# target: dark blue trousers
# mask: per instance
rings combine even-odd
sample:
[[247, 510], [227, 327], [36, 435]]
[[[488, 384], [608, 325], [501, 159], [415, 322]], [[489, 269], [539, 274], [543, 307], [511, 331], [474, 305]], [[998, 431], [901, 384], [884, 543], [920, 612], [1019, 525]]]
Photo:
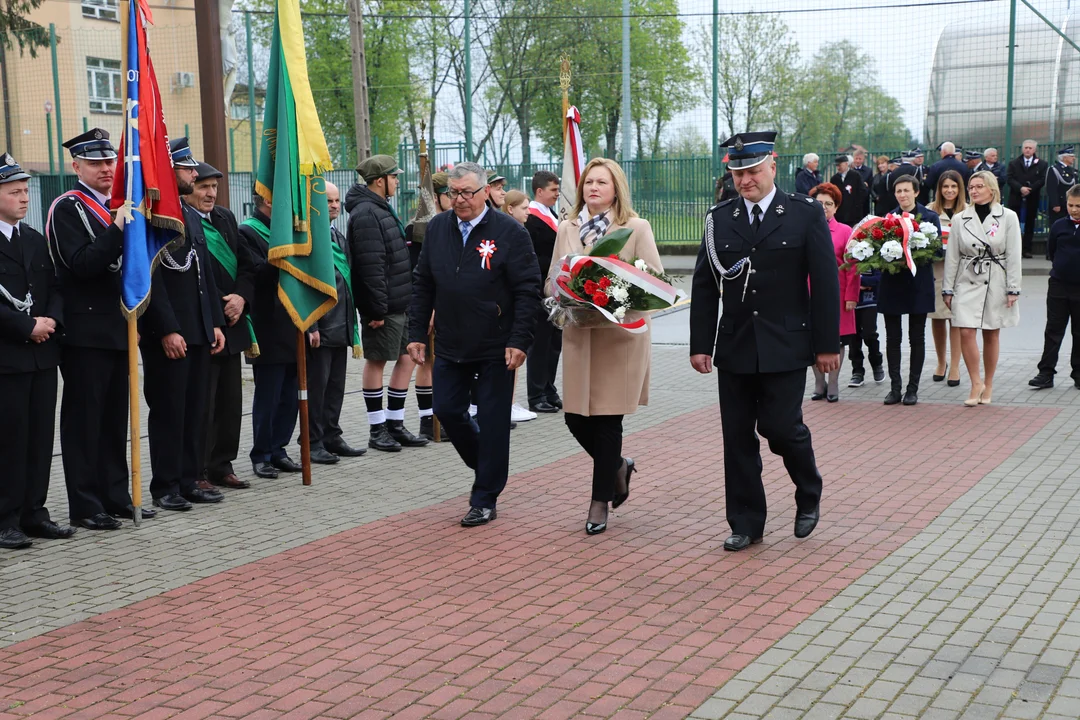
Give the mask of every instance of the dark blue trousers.
[[[495, 509], [497, 499], [507, 482], [509, 462], [510, 418], [514, 373], [508, 370], [503, 359], [458, 363], [436, 357], [433, 368], [433, 409], [441, 424], [445, 427], [456, 450], [467, 466], [475, 471], [475, 479], [469, 504], [473, 507]], [[470, 390], [475, 375], [477, 414], [474, 422], [469, 416]]]
[[284, 457], [287, 453], [285, 448], [290, 442], [294, 433], [298, 417], [298, 384], [296, 364], [272, 364], [253, 364], [255, 384], [252, 413], [253, 443], [249, 456], [253, 463], [258, 464]]

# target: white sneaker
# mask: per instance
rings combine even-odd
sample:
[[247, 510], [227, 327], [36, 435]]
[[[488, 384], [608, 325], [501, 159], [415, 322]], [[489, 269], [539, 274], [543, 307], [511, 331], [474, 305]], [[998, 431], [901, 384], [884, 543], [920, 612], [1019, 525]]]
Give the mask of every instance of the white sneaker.
[[524, 408], [516, 403], [512, 405], [511, 412], [511, 422], [525, 422], [538, 418], [537, 414]]

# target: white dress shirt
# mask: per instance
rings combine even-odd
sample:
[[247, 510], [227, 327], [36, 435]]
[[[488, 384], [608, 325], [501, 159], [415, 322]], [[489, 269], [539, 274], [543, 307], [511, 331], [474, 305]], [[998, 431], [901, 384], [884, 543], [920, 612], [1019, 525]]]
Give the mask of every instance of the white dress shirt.
[[758, 206], [761, 212], [761, 218], [764, 219], [765, 214], [771, 205], [777, 190], [775, 184], [769, 194], [756, 203], [750, 201], [742, 198], [745, 205], [750, 223], [753, 224], [753, 206]]

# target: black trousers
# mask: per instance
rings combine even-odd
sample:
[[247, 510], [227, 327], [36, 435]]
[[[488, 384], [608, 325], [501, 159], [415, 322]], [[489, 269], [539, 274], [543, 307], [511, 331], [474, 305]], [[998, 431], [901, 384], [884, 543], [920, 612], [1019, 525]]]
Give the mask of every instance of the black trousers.
[[[466, 465], [476, 472], [469, 506], [494, 510], [499, 495], [506, 485], [509, 466], [510, 420], [514, 373], [508, 370], [503, 359], [456, 363], [436, 356], [433, 367], [433, 411], [449, 434], [451, 442]], [[477, 414], [475, 421], [469, 417], [470, 389], [475, 377]]]
[[323, 448], [328, 441], [332, 444], [341, 439], [342, 433], [339, 422], [344, 398], [347, 364], [351, 348], [337, 347], [326, 347], [312, 348], [308, 346], [307, 351], [308, 395], [310, 448], [314, 449]]
[[227, 355], [223, 353], [210, 357], [207, 400], [204, 415], [204, 425], [207, 431], [204, 456], [204, 467], [200, 477], [217, 482], [228, 474], [234, 474], [233, 461], [238, 457], [243, 408], [243, 402], [241, 354]]
[[297, 367], [296, 363], [280, 364], [253, 364], [255, 382], [252, 415], [253, 444], [249, 456], [254, 465], [285, 457], [287, 453], [286, 446], [291, 442], [298, 418], [298, 390]]
[[49, 485], [53, 446], [55, 413], [58, 383], [56, 367], [26, 373], [0, 374], [0, 457], [5, 465], [0, 476], [0, 530], [33, 527], [51, 519], [45, 506]]
[[796, 489], [795, 497], [798, 510], [809, 512], [817, 507], [822, 493], [822, 478], [817, 468], [809, 428], [803, 423], [802, 404], [806, 378], [806, 369], [780, 373], [737, 374], [718, 371], [719, 400], [723, 434], [727, 519], [733, 533], [757, 538], [763, 536], [767, 515], [766, 497], [762, 480], [762, 464], [758, 434], [766, 438], [771, 451], [781, 457]]
[[102, 513], [117, 512], [131, 506], [128, 464], [128, 426], [129, 392], [128, 356], [126, 351], [81, 347], [63, 347], [61, 369], [65, 387], [61, 403], [60, 420], [60, 438], [70, 517], [73, 522]]
[[877, 326], [877, 306], [855, 309], [856, 336], [849, 346], [849, 359], [851, 360], [853, 373], [865, 373], [863, 344], [866, 345], [868, 358], [871, 368], [882, 367], [883, 359], [879, 344], [879, 336]]
[[1062, 282], [1050, 277], [1046, 301], [1047, 319], [1044, 334], [1044, 349], [1038, 365], [1038, 372], [1052, 377], [1055, 373], [1061, 344], [1071, 319], [1073, 341], [1071, 357], [1072, 378], [1080, 381], [1080, 286]]
[[[918, 391], [925, 356], [925, 340], [926, 314], [908, 314], [909, 356], [909, 374], [908, 389]], [[892, 390], [902, 391], [901, 358], [901, 346], [903, 337], [902, 316], [885, 314], [886, 338], [886, 353], [888, 365], [888, 371]]]
[[600, 502], [610, 502], [614, 496], [618, 472], [622, 465], [623, 415], [611, 415], [585, 416], [566, 412], [565, 419], [567, 427], [581, 446], [593, 458], [592, 500]]
[[547, 320], [547, 312], [541, 309], [541, 315], [537, 323], [532, 347], [528, 350], [528, 360], [526, 364], [526, 376], [528, 399], [530, 405], [545, 402], [553, 403], [559, 397], [555, 382], [562, 346], [562, 332]]
[[1032, 250], [1034, 233], [1037, 221], [1040, 193], [1031, 193], [1026, 198], [1022, 198], [1019, 203], [1013, 208], [1018, 216], [1023, 215], [1021, 219], [1023, 223], [1022, 240], [1022, 251], [1029, 254]]
[[188, 345], [186, 356], [178, 359], [167, 358], [159, 340], [149, 338], [140, 345], [144, 367], [144, 396], [149, 408], [148, 421], [149, 444], [152, 474], [150, 489], [153, 498], [158, 499], [166, 495], [183, 494], [194, 490], [203, 468], [207, 431], [204, 423], [210, 371], [210, 348], [206, 345]]

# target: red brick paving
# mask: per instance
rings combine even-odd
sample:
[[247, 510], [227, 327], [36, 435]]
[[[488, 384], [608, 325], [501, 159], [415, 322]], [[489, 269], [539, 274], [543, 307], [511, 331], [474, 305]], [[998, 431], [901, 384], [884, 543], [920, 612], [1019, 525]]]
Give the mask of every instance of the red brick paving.
[[583, 454], [511, 478], [494, 525], [466, 531], [455, 523], [466, 508], [463, 498], [377, 521], [0, 650], [0, 713], [0, 717], [281, 718], [458, 718], [685, 717], [726, 680], [864, 572], [913, 536], [1055, 416], [1053, 409], [924, 405], [911, 409], [849, 402], [834, 406], [812, 404], [806, 408], [825, 482], [822, 524], [808, 541], [792, 538], [793, 490], [778, 457], [765, 455], [765, 475], [772, 513], [764, 544], [734, 555], [721, 550], [725, 536], [721, 441], [715, 409], [688, 414], [627, 438], [626, 449], [639, 460], [631, 501], [612, 517], [608, 533], [589, 539], [583, 529], [589, 489], [587, 458]]

